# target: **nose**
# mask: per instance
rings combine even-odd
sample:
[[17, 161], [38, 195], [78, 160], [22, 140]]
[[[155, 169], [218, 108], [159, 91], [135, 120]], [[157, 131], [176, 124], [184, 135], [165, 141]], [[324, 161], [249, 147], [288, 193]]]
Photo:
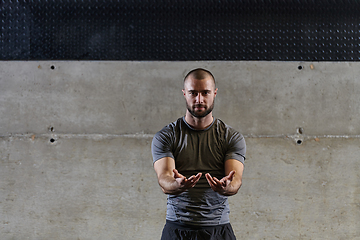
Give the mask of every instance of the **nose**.
[[197, 103], [202, 103], [203, 101], [203, 97], [201, 93], [199, 93], [198, 95], [197, 93], [196, 100]]

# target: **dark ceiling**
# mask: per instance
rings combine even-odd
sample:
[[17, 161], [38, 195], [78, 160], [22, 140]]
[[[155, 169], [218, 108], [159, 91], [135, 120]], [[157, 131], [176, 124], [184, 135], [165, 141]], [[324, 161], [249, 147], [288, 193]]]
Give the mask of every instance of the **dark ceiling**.
[[47, 0], [1, 0], [0, 11], [1, 34], [0, 39], [0, 60], [149, 60], [172, 61], [209, 60], [257, 60], [280, 61], [360, 61], [360, 1], [312, 0], [249, 0], [245, 1], [225, 0], [174, 0], [170, 1], [158, 0]]

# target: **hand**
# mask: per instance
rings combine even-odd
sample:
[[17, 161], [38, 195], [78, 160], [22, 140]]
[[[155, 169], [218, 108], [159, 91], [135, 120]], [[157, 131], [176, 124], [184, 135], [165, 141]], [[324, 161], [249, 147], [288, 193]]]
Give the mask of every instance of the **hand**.
[[177, 171], [176, 169], [173, 169], [174, 177], [179, 186], [179, 188], [181, 191], [182, 192], [190, 188], [194, 187], [199, 180], [202, 175], [202, 173], [198, 173], [195, 177], [195, 175], [190, 176], [188, 179]]
[[205, 176], [209, 184], [213, 191], [217, 192], [223, 195], [233, 195], [232, 190], [231, 183], [233, 179], [235, 172], [236, 171], [231, 171], [228, 175], [219, 180], [215, 177], [212, 177], [209, 173], [205, 174]]

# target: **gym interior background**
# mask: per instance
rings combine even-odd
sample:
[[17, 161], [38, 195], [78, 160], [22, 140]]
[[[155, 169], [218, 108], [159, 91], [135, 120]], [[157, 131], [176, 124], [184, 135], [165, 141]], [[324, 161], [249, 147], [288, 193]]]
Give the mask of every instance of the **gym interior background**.
[[166, 197], [160, 190], [152, 165], [150, 146], [153, 134], [185, 113], [185, 103], [181, 92], [183, 76], [190, 70], [197, 67], [207, 68], [215, 74], [219, 90], [214, 115], [243, 133], [247, 142], [247, 157], [242, 188], [236, 196], [230, 197], [231, 220], [237, 239], [360, 239], [360, 106], [360, 31], [360, 2], [353, 0], [258, 0], [254, 1], [210, 0], [187, 0], [175, 1], [153, 0], [0, 0], [0, 11], [0, 239], [8, 240], [25, 239], [83, 240], [104, 239], [159, 239], [165, 221]]

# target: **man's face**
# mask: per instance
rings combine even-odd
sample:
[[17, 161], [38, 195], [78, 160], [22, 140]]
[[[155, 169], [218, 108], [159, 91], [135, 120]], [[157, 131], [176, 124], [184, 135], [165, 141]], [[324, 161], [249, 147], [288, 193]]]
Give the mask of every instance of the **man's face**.
[[213, 79], [209, 76], [205, 78], [200, 80], [194, 79], [190, 76], [189, 76], [184, 83], [183, 93], [186, 100], [187, 109], [194, 117], [198, 118], [202, 118], [208, 115], [213, 110], [215, 97], [217, 93], [217, 89], [215, 89], [215, 85]]

